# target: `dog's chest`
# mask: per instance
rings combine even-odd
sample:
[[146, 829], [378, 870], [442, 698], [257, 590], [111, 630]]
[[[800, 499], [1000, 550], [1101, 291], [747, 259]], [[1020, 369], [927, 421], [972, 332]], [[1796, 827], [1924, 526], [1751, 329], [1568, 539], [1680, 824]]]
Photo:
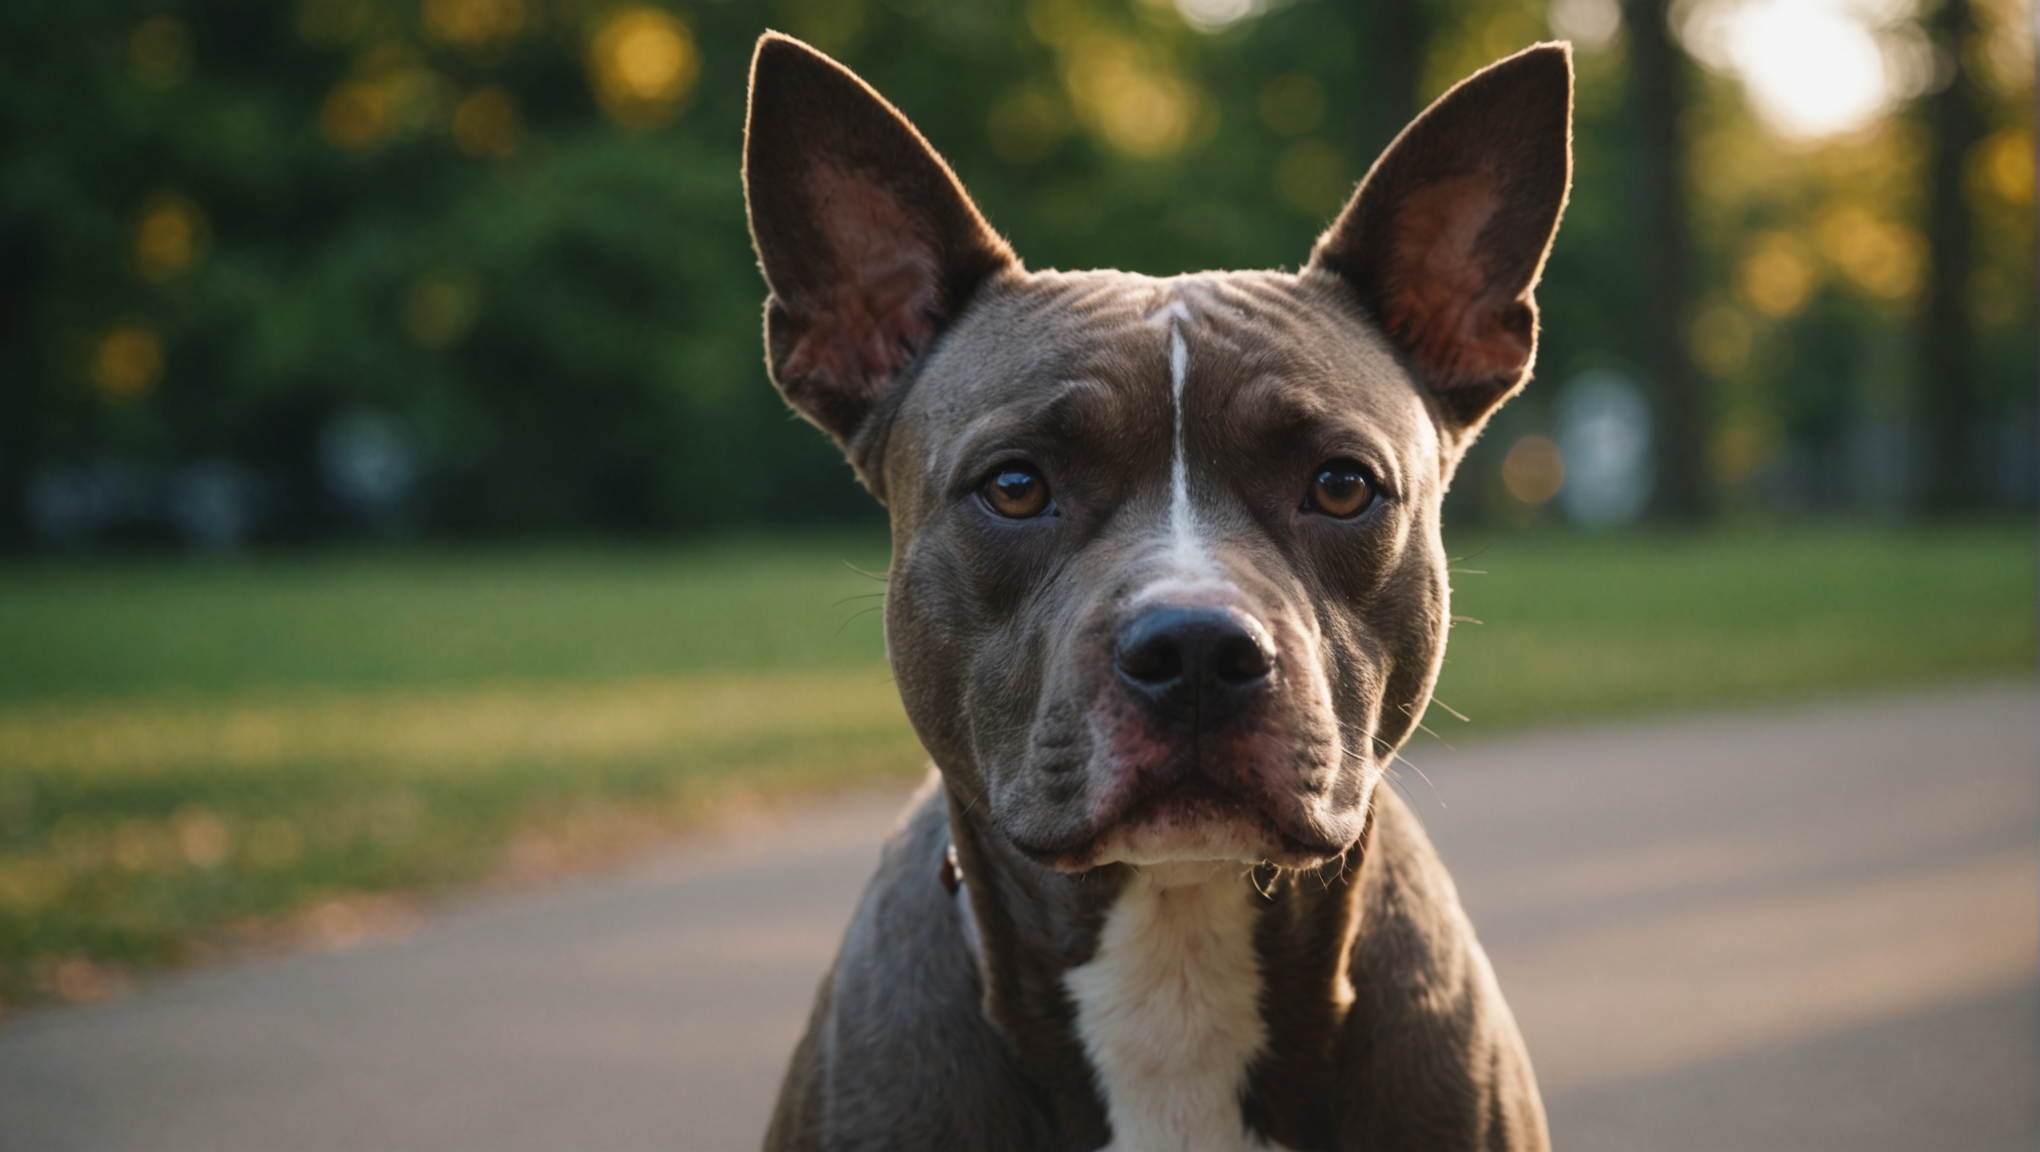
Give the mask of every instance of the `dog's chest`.
[[1254, 947], [1255, 891], [1234, 865], [1226, 865], [1208, 877], [1170, 886], [1149, 873], [1135, 877], [1107, 915], [1094, 958], [1066, 974], [1065, 983], [1076, 1009], [1076, 1029], [1097, 1074], [1113, 1135], [1107, 1152], [1144, 1152], [1166, 1149], [1188, 1152], [1243, 1152], [1271, 1147], [1247, 1130], [1240, 1107], [1249, 1069], [1268, 1039], [1260, 1010], [1261, 974]]

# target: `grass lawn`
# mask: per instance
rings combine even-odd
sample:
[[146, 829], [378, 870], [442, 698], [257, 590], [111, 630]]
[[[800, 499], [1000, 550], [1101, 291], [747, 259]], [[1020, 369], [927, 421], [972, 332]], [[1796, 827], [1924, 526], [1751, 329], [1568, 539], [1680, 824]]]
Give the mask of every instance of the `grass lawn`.
[[[348, 939], [402, 908], [390, 898], [492, 875], [542, 875], [643, 844], [738, 796], [917, 773], [922, 759], [887, 678], [875, 605], [886, 544], [875, 535], [683, 548], [354, 553], [198, 561], [33, 563], [0, 570], [0, 1003], [103, 995], [129, 973], [239, 942], [303, 936]], [[1831, 528], [1681, 537], [1591, 537], [1499, 531], [1456, 539], [1455, 613], [1483, 621], [1457, 627], [1439, 697], [1473, 721], [1470, 726], [1434, 707], [1428, 723], [1454, 740], [1527, 723], [1833, 693], [1857, 686], [2030, 673], [2033, 664], [2034, 532], [2026, 525], [1927, 532]]]

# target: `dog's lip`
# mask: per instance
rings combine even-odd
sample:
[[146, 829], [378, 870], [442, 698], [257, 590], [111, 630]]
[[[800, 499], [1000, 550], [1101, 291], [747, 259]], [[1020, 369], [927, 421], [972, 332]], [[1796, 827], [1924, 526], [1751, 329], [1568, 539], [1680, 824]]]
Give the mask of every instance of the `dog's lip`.
[[1311, 867], [1338, 856], [1352, 847], [1289, 831], [1267, 809], [1204, 777], [1192, 777], [1146, 793], [1062, 842], [1035, 842], [1009, 835], [1010, 842], [1033, 862], [1062, 871], [1081, 870], [1092, 866], [1102, 845], [1114, 833], [1168, 817], [1172, 808], [1195, 813], [1201, 810], [1216, 818], [1244, 819], [1259, 831], [1268, 861], [1286, 866]]

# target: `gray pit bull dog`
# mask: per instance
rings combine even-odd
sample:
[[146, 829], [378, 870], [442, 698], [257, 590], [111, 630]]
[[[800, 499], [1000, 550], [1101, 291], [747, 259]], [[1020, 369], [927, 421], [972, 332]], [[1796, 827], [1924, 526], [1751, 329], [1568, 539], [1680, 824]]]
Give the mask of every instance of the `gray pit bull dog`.
[[1453, 887], [1411, 811], [1380, 781], [1429, 700], [1450, 620], [1439, 504], [1456, 465], [1493, 410], [1528, 379], [1538, 329], [1532, 296], [1570, 186], [1571, 61], [1565, 45], [1535, 46], [1464, 81], [1413, 122], [1382, 156], [1299, 272], [1208, 273], [1161, 279], [1119, 272], [1027, 272], [914, 127], [856, 76], [798, 41], [768, 34], [754, 57], [745, 170], [753, 235], [766, 278], [768, 367], [787, 400], [839, 443], [894, 525], [885, 637], [907, 713], [938, 768], [887, 847], [789, 1068], [767, 1148], [976, 1150], [1545, 1149], [1549, 1138], [1528, 1055]]

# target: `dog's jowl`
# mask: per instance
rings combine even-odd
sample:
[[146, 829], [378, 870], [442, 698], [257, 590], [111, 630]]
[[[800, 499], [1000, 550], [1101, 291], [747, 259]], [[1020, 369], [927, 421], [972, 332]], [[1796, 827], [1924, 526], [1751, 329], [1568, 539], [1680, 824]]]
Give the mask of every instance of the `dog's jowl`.
[[1209, 273], [1160, 279], [1118, 272], [1030, 272], [982, 218], [948, 168], [900, 114], [845, 69], [796, 41], [768, 35], [754, 60], [745, 172], [754, 238], [769, 285], [766, 330], [770, 371], [789, 402], [839, 443], [894, 525], [886, 637], [905, 707], [937, 769], [883, 855], [792, 1061], [767, 1144], [774, 1149], [1509, 1149], [1546, 1147], [1544, 1117], [1526, 1051], [1451, 884], [1412, 814], [1381, 779], [1430, 698], [1450, 617], [1438, 508], [1455, 466], [1492, 411], [1527, 381], [1538, 331], [1532, 295], [1568, 192], [1571, 69], [1564, 46], [1538, 46], [1491, 66], [1445, 95], [1395, 140], [1298, 272]]

